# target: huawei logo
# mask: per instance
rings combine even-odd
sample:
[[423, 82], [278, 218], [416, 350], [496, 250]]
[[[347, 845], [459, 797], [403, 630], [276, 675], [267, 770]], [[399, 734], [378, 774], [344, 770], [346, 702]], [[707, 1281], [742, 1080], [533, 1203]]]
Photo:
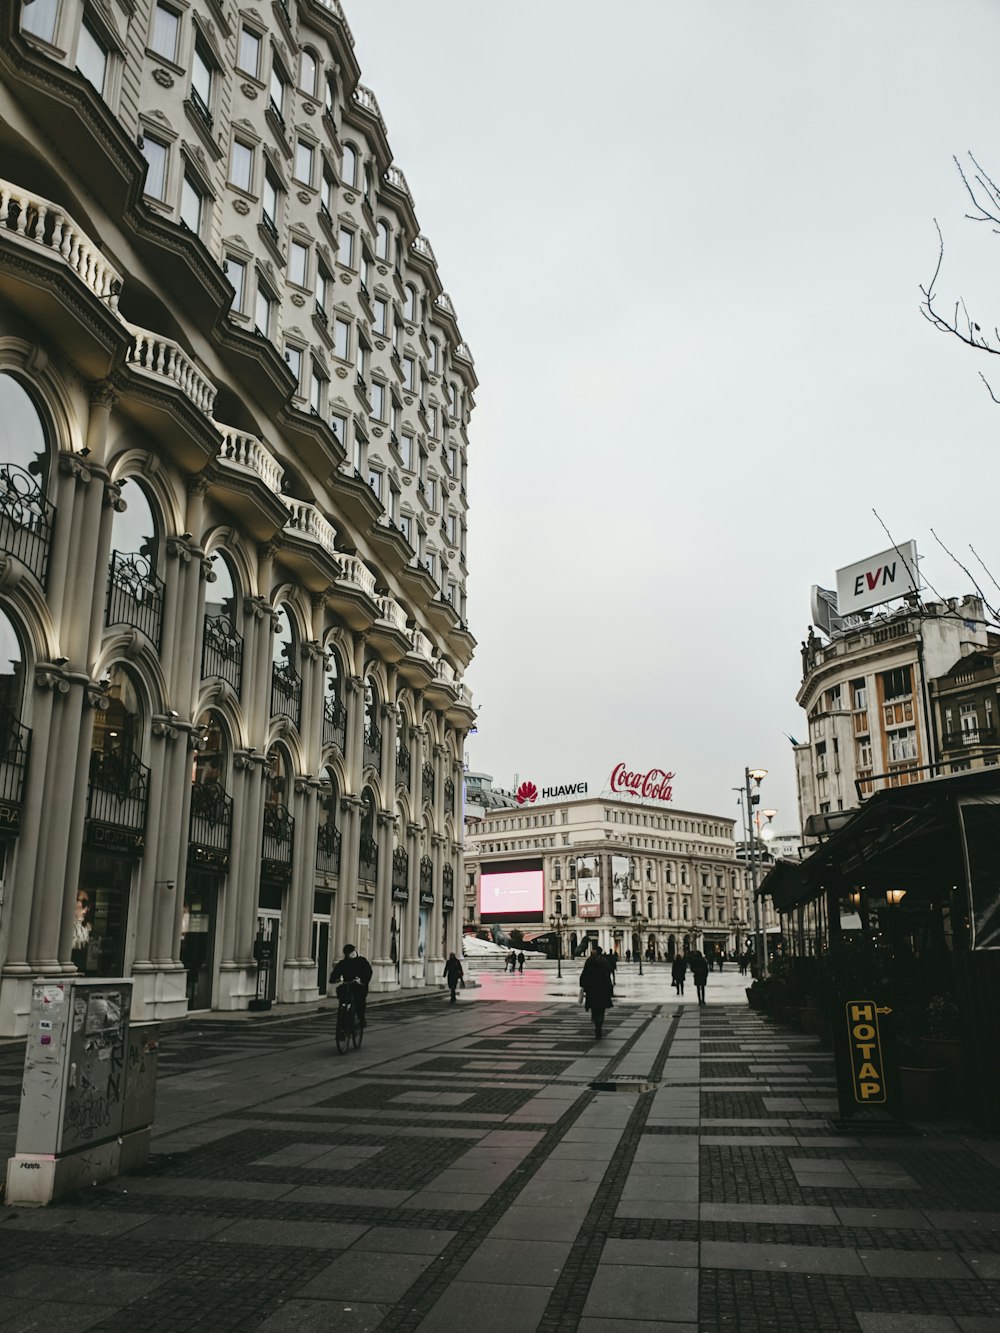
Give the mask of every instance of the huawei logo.
[[526, 781], [519, 786], [516, 793], [516, 800], [519, 805], [526, 803], [535, 803], [538, 794], [537, 787], [531, 782]]

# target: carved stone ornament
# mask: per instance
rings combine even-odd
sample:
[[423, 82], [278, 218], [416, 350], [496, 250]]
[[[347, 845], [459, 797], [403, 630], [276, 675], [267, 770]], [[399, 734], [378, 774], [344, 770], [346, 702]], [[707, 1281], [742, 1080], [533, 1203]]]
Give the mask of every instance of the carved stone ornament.
[[350, 285], [352, 281], [352, 275], [348, 273], [342, 273], [340, 276], [340, 280], [346, 285]]
[[374, 341], [375, 348], [378, 350], [384, 350], [385, 346], [385, 341], [377, 337]]
[[301, 109], [304, 114], [311, 116], [317, 111], [318, 107], [316, 103], [308, 100], [304, 100], [301, 105]]
[[270, 604], [262, 597], [245, 596], [243, 604], [244, 615], [251, 616], [256, 620], [261, 621], [266, 614], [270, 614]]
[[376, 426], [372, 428], [372, 435], [376, 437], [382, 437], [383, 431], [381, 427]]
[[109, 482], [105, 485], [104, 492], [104, 503], [112, 508], [117, 512], [121, 513], [127, 511], [127, 503], [122, 496], [122, 484]]
[[409, 407], [413, 405], [413, 400], [412, 396], [404, 396], [403, 400], [405, 405]]
[[110, 381], [106, 380], [93, 381], [90, 386], [90, 401], [92, 405], [110, 409], [114, 407], [119, 397], [118, 391]]
[[86, 485], [93, 479], [93, 473], [86, 463], [77, 453], [61, 452], [58, 456], [58, 465], [61, 474], [73, 476], [79, 483]]
[[300, 307], [304, 306], [306, 303], [306, 298], [299, 293], [293, 293], [290, 299], [293, 305]]
[[186, 539], [178, 537], [170, 537], [166, 543], [166, 551], [168, 558], [175, 558], [186, 564], [191, 560], [191, 550]]
[[352, 204], [357, 200], [357, 195], [349, 191], [345, 191], [343, 197], [346, 203]]
[[242, 216], [247, 216], [250, 212], [250, 206], [242, 199], [238, 198], [233, 200], [233, 207], [236, 212]]
[[175, 81], [172, 75], [162, 68], [158, 68], [152, 71], [152, 79], [159, 85], [164, 88], [169, 88], [173, 86]]
[[297, 192], [297, 197], [300, 202], [307, 205], [311, 202], [312, 197], [309, 191], [305, 190], [301, 190]]
[[258, 95], [258, 89], [248, 82], [241, 85], [241, 91], [248, 100], [255, 100]]
[[50, 690], [55, 693], [64, 694], [68, 693], [70, 689], [70, 684], [60, 672], [52, 669], [48, 670], [37, 668], [35, 674], [35, 684], [37, 688]]
[[376, 266], [378, 272], [382, 275], [387, 275], [389, 271], [388, 266], [380, 263]]
[[341, 367], [337, 367], [335, 374], [340, 378], [345, 380], [348, 376], [348, 372], [345, 368]]

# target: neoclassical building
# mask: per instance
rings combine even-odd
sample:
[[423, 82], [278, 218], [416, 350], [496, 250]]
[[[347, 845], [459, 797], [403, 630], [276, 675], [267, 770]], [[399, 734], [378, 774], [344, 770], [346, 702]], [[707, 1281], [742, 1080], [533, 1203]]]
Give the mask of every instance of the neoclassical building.
[[349, 940], [371, 957], [379, 989], [434, 983], [462, 932], [454, 885], [462, 883], [462, 752], [474, 714], [462, 677], [476, 644], [465, 623], [467, 428], [478, 381], [373, 94], [363, 86], [340, 0], [293, 0], [239, 9], [226, 0], [17, 0], [0, 7], [0, 845], [0, 1034], [24, 1031], [33, 976], [131, 975], [139, 1017], [310, 1000], [325, 992], [331, 957]]

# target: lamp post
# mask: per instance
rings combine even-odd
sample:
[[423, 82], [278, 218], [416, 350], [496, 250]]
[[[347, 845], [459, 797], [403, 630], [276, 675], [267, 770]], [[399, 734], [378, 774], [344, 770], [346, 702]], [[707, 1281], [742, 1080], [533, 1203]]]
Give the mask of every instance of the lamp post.
[[642, 928], [645, 924], [647, 918], [633, 908], [631, 920], [633, 929], [633, 937], [639, 940], [638, 958], [639, 964], [639, 975], [643, 977], [643, 951], [644, 953], [642, 934]]
[[[759, 768], [751, 769], [745, 768], [745, 790], [746, 796], [745, 819], [750, 865], [755, 937], [755, 953], [758, 977], [766, 976], [767, 957], [761, 922], [760, 906], [758, 896], [757, 835], [754, 828], [755, 818], [755, 807], [759, 804], [761, 783], [767, 775], [767, 770]], [[777, 811], [765, 811], [769, 823]], [[756, 825], [759, 831], [759, 817]]]
[[562, 978], [561, 966], [562, 944], [562, 934], [565, 921], [568, 919], [562, 912], [557, 911], [550, 915], [549, 919], [551, 928], [557, 933], [557, 974], [558, 980]]

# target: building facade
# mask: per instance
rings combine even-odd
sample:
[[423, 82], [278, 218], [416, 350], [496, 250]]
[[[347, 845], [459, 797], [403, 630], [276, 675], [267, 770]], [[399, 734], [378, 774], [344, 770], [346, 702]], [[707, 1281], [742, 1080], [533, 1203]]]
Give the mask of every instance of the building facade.
[[737, 863], [733, 819], [678, 810], [663, 804], [616, 799], [591, 798], [487, 810], [479, 821], [466, 827], [465, 930], [479, 929], [479, 880], [491, 863], [542, 860], [544, 897], [543, 924], [523, 923], [528, 934], [548, 931], [553, 914], [565, 915], [564, 953], [578, 953], [593, 939], [604, 949], [665, 958], [694, 949], [731, 952], [744, 947], [751, 929], [749, 899], [743, 867]]
[[991, 634], [987, 649], [972, 651], [955, 662], [949, 670], [931, 682], [930, 691], [942, 754], [951, 772], [961, 772], [977, 767], [988, 767], [1000, 764], [1000, 636]]
[[808, 717], [808, 740], [795, 747], [799, 808], [804, 836], [814, 832], [826, 818], [854, 808], [875, 791], [909, 784], [952, 771], [957, 747], [944, 744], [931, 702], [933, 682], [952, 670], [956, 663], [988, 647], [991, 636], [980, 598], [973, 597], [902, 608], [840, 630], [827, 641], [811, 635], [802, 646], [803, 679], [796, 698]]
[[33, 976], [130, 974], [138, 1017], [314, 999], [325, 990], [331, 955], [349, 940], [372, 958], [378, 988], [425, 985], [460, 938], [462, 752], [474, 712], [462, 677], [475, 645], [465, 622], [467, 430], [477, 377], [373, 94], [363, 86], [340, 0], [288, 0], [243, 12], [216, 0], [195, 6], [158, 0], [18, 0], [0, 8], [0, 616], [4, 752], [0, 761], [0, 1034], [24, 1030]]

